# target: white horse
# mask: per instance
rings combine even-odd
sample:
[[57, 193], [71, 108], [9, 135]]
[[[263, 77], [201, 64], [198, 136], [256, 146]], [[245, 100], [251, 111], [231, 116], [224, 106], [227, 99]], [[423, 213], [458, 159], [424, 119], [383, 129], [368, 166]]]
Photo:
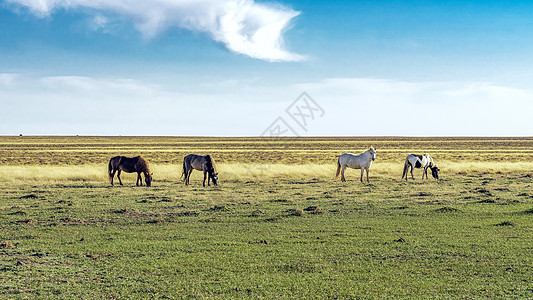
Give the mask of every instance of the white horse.
[[405, 177], [406, 182], [408, 179], [408, 174], [409, 168], [411, 168], [410, 172], [413, 180], [414, 179], [413, 170], [415, 168], [423, 168], [422, 180], [425, 174], [426, 179], [428, 178], [427, 169], [430, 168], [432, 172], [433, 177], [438, 180], [439, 178], [439, 172], [440, 170], [434, 162], [432, 158], [429, 154], [419, 155], [411, 154], [406, 157], [403, 173], [402, 175], [402, 179]]
[[346, 182], [344, 174], [346, 168], [349, 167], [355, 169], [361, 169], [361, 177], [360, 179], [363, 183], [363, 174], [366, 169], [367, 182], [369, 182], [369, 169], [372, 163], [376, 157], [376, 150], [371, 146], [368, 150], [358, 155], [350, 153], [345, 153], [339, 156], [337, 164], [337, 169], [336, 176], [337, 178], [342, 169], [341, 181]]

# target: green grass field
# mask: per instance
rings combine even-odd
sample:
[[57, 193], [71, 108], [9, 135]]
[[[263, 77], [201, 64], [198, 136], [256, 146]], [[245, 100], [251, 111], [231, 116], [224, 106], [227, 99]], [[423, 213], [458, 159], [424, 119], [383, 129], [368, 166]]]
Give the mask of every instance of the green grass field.
[[[334, 298], [338, 299], [377, 298], [491, 298], [532, 299], [533, 292], [533, 138], [287, 138], [283, 139], [146, 137], [0, 137], [0, 284], [0, 298], [26, 299], [209, 298]], [[119, 155], [144, 155], [150, 163], [155, 179], [151, 188], [135, 187], [135, 175], [123, 175], [124, 187], [110, 187], [105, 168], [110, 156]], [[219, 186], [202, 188], [200, 172], [193, 173], [190, 187], [179, 182], [182, 157], [190, 153], [213, 154], [221, 181]], [[361, 153], [371, 145], [377, 148], [377, 159], [370, 170], [371, 184], [358, 182], [359, 170], [348, 170], [346, 184], [335, 178], [336, 156], [345, 152]], [[430, 153], [442, 170], [441, 181], [420, 180], [421, 170], [415, 170], [415, 181], [400, 181], [404, 158], [408, 153]]]

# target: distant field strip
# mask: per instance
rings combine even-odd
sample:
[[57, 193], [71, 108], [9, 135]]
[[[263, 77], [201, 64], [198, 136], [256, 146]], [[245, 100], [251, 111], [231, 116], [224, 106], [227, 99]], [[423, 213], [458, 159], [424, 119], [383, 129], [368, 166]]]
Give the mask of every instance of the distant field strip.
[[31, 137], [0, 136], [0, 165], [105, 165], [112, 156], [119, 155], [133, 156], [142, 154], [151, 164], [168, 165], [180, 164], [184, 156], [191, 153], [204, 154], [211, 154], [217, 164], [279, 164], [302, 165], [324, 165], [335, 164], [338, 155], [347, 152], [360, 153], [372, 145], [377, 149], [377, 163], [403, 164], [406, 155], [413, 153], [418, 154], [430, 153], [437, 163], [445, 170], [444, 162], [467, 164], [533, 162], [533, 138], [437, 138], [433, 137], [423, 138], [401, 137], [312, 137], [290, 138], [245, 138], [191, 137], [49, 137]]

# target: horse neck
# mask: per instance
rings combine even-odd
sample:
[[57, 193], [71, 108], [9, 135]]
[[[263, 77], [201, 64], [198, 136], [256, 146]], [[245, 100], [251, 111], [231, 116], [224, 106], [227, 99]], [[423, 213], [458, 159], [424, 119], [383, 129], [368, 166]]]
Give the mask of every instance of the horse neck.
[[150, 172], [149, 167], [148, 167], [146, 162], [144, 161], [139, 161], [137, 165], [137, 172], [143, 172], [145, 176], [150, 174]]
[[209, 171], [214, 173], [215, 171], [214, 165], [212, 160], [210, 156], [209, 155], [204, 159], [206, 159], [205, 164], [206, 166]]
[[434, 166], [434, 162], [432, 158], [430, 157], [432, 156], [426, 155], [427, 163], [428, 167], [430, 167], [430, 168]]
[[372, 160], [372, 152], [369, 150], [368, 150], [365, 152], [367, 155], [366, 159], [370, 161]]
[[368, 163], [368, 162], [372, 160], [372, 156], [369, 150], [368, 150], [363, 153], [359, 155], [358, 154], [358, 159], [357, 159], [359, 164], [363, 165]]

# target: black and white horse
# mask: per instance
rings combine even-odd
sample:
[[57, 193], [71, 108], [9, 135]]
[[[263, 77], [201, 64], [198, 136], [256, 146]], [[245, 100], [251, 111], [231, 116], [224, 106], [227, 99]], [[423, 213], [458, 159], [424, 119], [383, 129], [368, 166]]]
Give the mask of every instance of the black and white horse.
[[437, 166], [429, 154], [419, 155], [411, 154], [406, 157], [403, 172], [402, 179], [405, 177], [406, 182], [408, 179], [408, 174], [409, 168], [411, 168], [410, 172], [413, 180], [414, 179], [413, 172], [413, 168], [423, 168], [422, 180], [425, 174], [426, 179], [428, 178], [427, 169], [430, 168], [432, 172], [433, 177], [438, 180], [439, 178], [439, 173], [440, 169]]

